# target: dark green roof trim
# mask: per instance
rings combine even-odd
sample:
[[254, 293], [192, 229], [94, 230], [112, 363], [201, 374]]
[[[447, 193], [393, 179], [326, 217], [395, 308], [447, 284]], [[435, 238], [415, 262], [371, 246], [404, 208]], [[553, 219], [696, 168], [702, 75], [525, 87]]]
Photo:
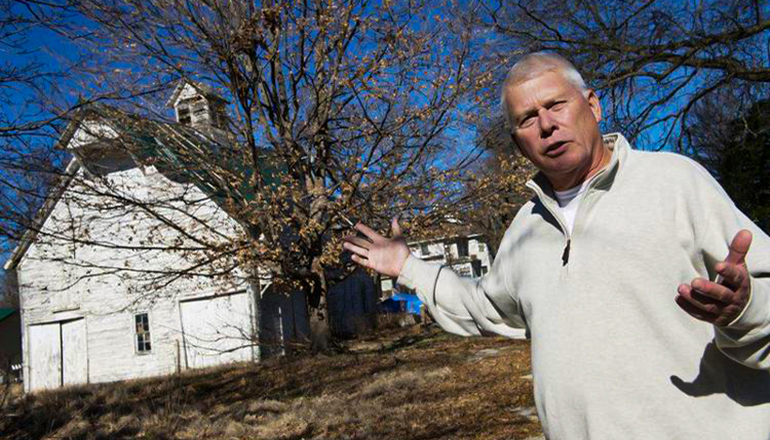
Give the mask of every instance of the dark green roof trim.
[[0, 321], [2, 321], [8, 317], [12, 315], [17, 311], [16, 309], [8, 308], [0, 308]]
[[136, 159], [141, 163], [156, 166], [158, 170], [194, 184], [222, 206], [229, 197], [241, 205], [255, 199], [257, 188], [275, 188], [282, 184], [284, 174], [275, 157], [265, 150], [260, 150], [258, 161], [260, 167], [257, 182], [254, 178], [254, 169], [251, 165], [251, 161], [236, 152], [231, 145], [225, 145], [193, 128], [179, 124], [146, 120], [142, 120], [135, 124], [127, 124], [121, 127], [124, 138], [128, 139]]

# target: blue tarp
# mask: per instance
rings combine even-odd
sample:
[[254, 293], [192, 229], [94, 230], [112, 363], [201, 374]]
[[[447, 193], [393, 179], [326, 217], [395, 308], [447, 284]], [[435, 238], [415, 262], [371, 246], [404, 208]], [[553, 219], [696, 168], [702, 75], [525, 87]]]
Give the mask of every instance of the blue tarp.
[[381, 312], [388, 313], [395, 313], [404, 312], [416, 315], [420, 315], [420, 308], [422, 303], [416, 295], [403, 293], [395, 293], [392, 297], [381, 302], [380, 307]]

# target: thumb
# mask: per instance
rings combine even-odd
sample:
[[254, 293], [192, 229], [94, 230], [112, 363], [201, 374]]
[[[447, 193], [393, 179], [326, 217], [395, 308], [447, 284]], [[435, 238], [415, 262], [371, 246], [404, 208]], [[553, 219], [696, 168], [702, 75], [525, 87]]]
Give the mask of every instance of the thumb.
[[391, 222], [392, 238], [400, 237], [402, 234], [402, 230], [398, 222], [398, 216], [397, 216], [393, 218]]
[[746, 255], [748, 252], [753, 238], [751, 232], [745, 229], [738, 232], [734, 237], [730, 245], [728, 255], [725, 260], [725, 262], [739, 265], [744, 263]]

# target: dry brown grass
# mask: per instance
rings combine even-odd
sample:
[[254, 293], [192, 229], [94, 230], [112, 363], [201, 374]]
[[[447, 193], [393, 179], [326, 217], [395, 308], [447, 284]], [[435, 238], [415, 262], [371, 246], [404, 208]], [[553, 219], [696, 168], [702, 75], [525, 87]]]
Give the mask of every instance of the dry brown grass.
[[23, 385], [20, 383], [7, 383], [0, 383], [0, 410], [12, 401], [16, 399], [23, 394]]
[[539, 424], [520, 409], [533, 406], [531, 382], [521, 376], [529, 375], [529, 344], [524, 341], [511, 341], [498, 338], [459, 338], [444, 334], [434, 327], [426, 330], [415, 328], [397, 330], [385, 338], [350, 341], [344, 353], [334, 355], [298, 356], [223, 368], [187, 372], [179, 376], [68, 388], [59, 391], [38, 393], [16, 399], [0, 415], [0, 438], [7, 439], [266, 439], [525, 439], [540, 433]]

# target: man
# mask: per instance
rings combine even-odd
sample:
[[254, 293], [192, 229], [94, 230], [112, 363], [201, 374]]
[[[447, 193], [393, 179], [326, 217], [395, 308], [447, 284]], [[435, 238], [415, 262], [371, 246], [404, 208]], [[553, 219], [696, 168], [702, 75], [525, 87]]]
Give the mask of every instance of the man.
[[536, 196], [519, 211], [506, 233], [490, 273], [478, 282], [457, 276], [450, 270], [412, 257], [395, 220], [391, 240], [360, 224], [355, 227], [368, 238], [347, 237], [345, 245], [357, 263], [398, 279], [399, 284], [415, 290], [442, 328], [464, 336], [492, 332], [505, 334], [513, 327], [527, 326], [531, 332], [533, 373], [537, 411], [548, 439], [770, 439], [770, 281], [770, 238], [738, 211], [718, 184], [699, 165], [677, 154], [636, 152], [619, 133], [602, 137], [598, 125], [603, 115], [599, 101], [570, 63], [554, 54], [534, 53], [525, 57], [512, 68], [502, 88], [502, 104], [518, 149], [541, 171], [528, 185]]

